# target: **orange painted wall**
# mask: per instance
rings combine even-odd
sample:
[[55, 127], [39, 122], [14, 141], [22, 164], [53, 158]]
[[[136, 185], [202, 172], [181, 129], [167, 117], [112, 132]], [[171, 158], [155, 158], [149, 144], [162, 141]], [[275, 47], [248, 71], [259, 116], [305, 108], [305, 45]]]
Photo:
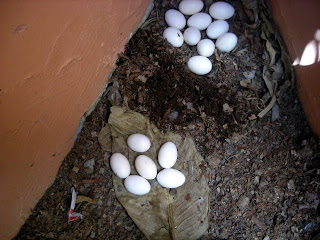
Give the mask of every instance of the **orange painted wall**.
[[106, 84], [117, 59], [117, 53], [122, 51], [131, 33], [136, 30], [145, 13], [150, 0], [123, 0], [71, 1], [29, 0], [25, 1], [13, 0], [2, 0], [0, 4], [0, 160], [0, 239], [10, 239], [15, 235], [45, 190], [52, 182], [62, 161], [73, 145], [73, 138], [76, 132], [81, 116], [93, 105]]
[[[297, 80], [297, 85], [300, 99], [308, 118], [310, 124], [314, 132], [320, 137], [320, 0], [309, 0], [305, 1], [301, 0], [267, 0], [272, 10], [275, 21], [279, 28], [289, 51], [293, 63], [297, 59], [301, 60], [301, 58], [308, 44], [315, 53], [315, 58], [311, 53], [309, 56], [316, 61], [312, 64], [307, 66], [296, 65], [295, 69]], [[318, 30], [319, 37], [316, 41], [315, 34]]]

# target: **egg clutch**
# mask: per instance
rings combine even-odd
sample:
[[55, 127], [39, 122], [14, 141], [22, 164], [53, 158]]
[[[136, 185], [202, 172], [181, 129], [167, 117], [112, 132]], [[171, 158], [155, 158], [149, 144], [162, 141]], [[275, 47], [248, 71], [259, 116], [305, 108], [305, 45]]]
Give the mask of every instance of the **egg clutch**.
[[[183, 173], [177, 170], [172, 168], [177, 161], [178, 153], [176, 146], [173, 142], [166, 142], [161, 147], [158, 154], [158, 163], [163, 169], [158, 174], [156, 164], [151, 158], [143, 154], [136, 157], [135, 162], [135, 167], [139, 175], [130, 175], [130, 164], [127, 158], [122, 153], [114, 153], [110, 159], [110, 165], [112, 170], [117, 177], [124, 179], [124, 187], [131, 193], [137, 195], [142, 195], [146, 194], [151, 190], [151, 186], [148, 180], [152, 180], [156, 178], [158, 183], [163, 187], [168, 188], [177, 188], [184, 184], [185, 180], [185, 177]], [[136, 133], [129, 136], [127, 140], [127, 143], [130, 149], [139, 153], [143, 153], [149, 150], [151, 143], [148, 137], [140, 133]]]
[[[203, 0], [182, 0], [179, 5], [179, 11], [174, 9], [169, 9], [165, 14], [165, 21], [169, 27], [164, 30], [163, 36], [173, 47], [181, 47], [185, 41], [185, 43], [191, 46], [197, 45], [197, 51], [199, 55], [191, 57], [187, 63], [188, 68], [194, 73], [198, 75], [204, 75], [209, 73], [212, 69], [212, 64], [208, 57], [212, 56], [216, 47], [221, 52], [229, 52], [233, 50], [237, 44], [237, 36], [233, 33], [229, 32], [229, 24], [226, 20], [232, 17], [235, 11], [232, 5], [226, 2], [219, 1], [212, 4], [209, 9], [209, 13], [200, 12], [204, 6]], [[206, 34], [209, 39], [201, 39], [201, 31], [203, 31], [206, 30]], [[183, 33], [179, 31], [188, 26]], [[185, 16], [191, 16], [186, 20]], [[214, 44], [213, 40], [217, 40]], [[213, 22], [211, 18], [215, 19]]]

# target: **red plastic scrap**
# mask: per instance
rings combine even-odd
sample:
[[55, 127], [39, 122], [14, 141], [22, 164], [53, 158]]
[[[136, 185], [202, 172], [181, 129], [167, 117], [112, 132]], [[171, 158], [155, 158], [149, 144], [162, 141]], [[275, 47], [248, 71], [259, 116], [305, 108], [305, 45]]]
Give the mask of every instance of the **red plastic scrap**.
[[72, 198], [70, 208], [68, 212], [68, 223], [69, 223], [78, 219], [78, 218], [82, 219], [83, 218], [82, 214], [74, 212], [75, 205], [76, 199], [76, 193], [74, 188], [73, 187], [71, 188]]

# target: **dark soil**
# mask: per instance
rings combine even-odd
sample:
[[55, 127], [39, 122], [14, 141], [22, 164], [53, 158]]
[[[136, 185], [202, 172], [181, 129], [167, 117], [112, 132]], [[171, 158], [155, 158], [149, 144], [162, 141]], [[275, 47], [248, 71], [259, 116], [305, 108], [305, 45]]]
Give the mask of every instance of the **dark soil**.
[[[111, 105], [122, 105], [146, 115], [163, 131], [169, 130], [182, 134], [189, 131], [206, 163], [206, 174], [211, 191], [210, 226], [203, 239], [318, 239], [320, 231], [319, 203], [320, 167], [319, 139], [312, 134], [293, 87], [284, 88], [277, 100], [280, 116], [272, 122], [271, 111], [260, 119], [256, 117], [267, 103], [263, 99], [268, 91], [262, 77], [262, 70], [267, 61], [263, 56], [265, 47], [258, 28], [249, 28], [252, 16], [242, 5], [240, 1], [230, 1], [236, 7], [236, 15], [229, 21], [231, 29], [239, 38], [238, 48], [230, 53], [216, 53], [211, 59], [214, 64], [213, 70], [208, 76], [196, 76], [187, 69], [186, 62], [195, 52], [195, 47], [185, 46], [175, 49], [163, 40], [162, 33], [165, 27], [164, 14], [167, 9], [177, 7], [177, 1], [157, 1], [149, 19], [159, 16], [157, 20], [145, 25], [135, 34], [127, 45], [124, 53], [120, 54], [116, 69], [110, 81], [110, 86], [94, 111], [88, 118], [73, 148], [63, 162], [54, 182], [39, 202], [15, 239], [146, 239], [116, 199], [112, 183], [112, 173], [109, 166], [110, 153], [102, 150], [98, 142], [98, 133], [107, 121]], [[71, 199], [70, 187], [75, 187], [78, 195], [86, 196], [98, 201], [93, 203], [82, 202], [76, 205], [75, 211], [83, 214], [83, 220], [78, 220], [68, 224], [67, 215]], [[244, 77], [243, 72], [255, 70], [255, 88], [244, 88], [239, 83]], [[94, 158], [93, 170], [86, 166], [88, 162]], [[282, 85], [286, 78], [285, 74], [279, 81]], [[246, 54], [242, 55], [242, 49], [246, 49]]]

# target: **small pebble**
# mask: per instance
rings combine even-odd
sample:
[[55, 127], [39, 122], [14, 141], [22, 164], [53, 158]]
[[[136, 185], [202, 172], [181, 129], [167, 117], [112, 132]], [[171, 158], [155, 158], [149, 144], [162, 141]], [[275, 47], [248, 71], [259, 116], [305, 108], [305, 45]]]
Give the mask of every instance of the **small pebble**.
[[288, 185], [287, 186], [289, 190], [294, 190], [295, 188], [294, 180], [292, 179], [291, 178], [288, 182]]
[[255, 176], [254, 183], [254, 184], [258, 185], [260, 181], [260, 177], [259, 176]]

